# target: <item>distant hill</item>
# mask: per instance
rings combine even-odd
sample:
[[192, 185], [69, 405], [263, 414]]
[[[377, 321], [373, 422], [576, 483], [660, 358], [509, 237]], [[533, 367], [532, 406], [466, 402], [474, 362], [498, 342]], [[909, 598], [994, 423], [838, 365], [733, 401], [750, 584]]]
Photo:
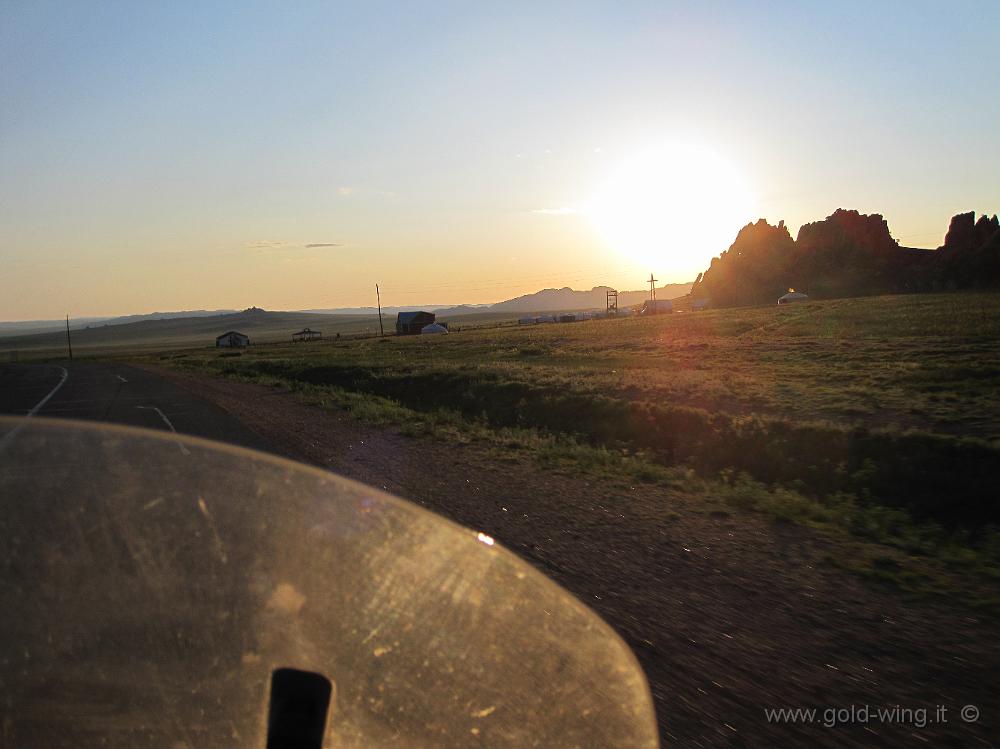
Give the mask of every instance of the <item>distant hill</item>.
[[[459, 310], [465, 313], [487, 310], [493, 305], [486, 304], [449, 306], [434, 304], [428, 305], [392, 306], [381, 307], [383, 316], [390, 315], [394, 318], [399, 312], [420, 311], [427, 311], [444, 313]], [[298, 312], [313, 314], [342, 315], [378, 315], [378, 307], [370, 307], [336, 308], [325, 308], [301, 310]]]
[[111, 325], [127, 324], [149, 320], [165, 320], [181, 318], [208, 317], [212, 317], [230, 314], [236, 314], [236, 310], [221, 309], [219, 310], [197, 310], [170, 312], [156, 312], [145, 314], [139, 314], [115, 317], [104, 320], [104, 324]]
[[815, 299], [965, 288], [1000, 288], [1000, 224], [996, 216], [976, 219], [974, 212], [953, 217], [944, 245], [936, 250], [902, 247], [892, 236], [882, 215], [839, 209], [824, 220], [803, 225], [794, 241], [782, 221], [774, 227], [762, 219], [744, 227], [728, 250], [712, 260], [710, 267], [696, 280], [690, 297], [711, 299], [712, 305], [721, 307], [773, 303], [790, 288], [807, 293]]
[[[191, 310], [193, 311], [159, 312], [122, 316], [117, 316], [70, 318], [70, 330], [81, 329], [96, 326], [127, 324], [147, 320], [183, 318], [210, 316], [235, 313], [235, 310]], [[65, 319], [61, 320], [45, 320], [6, 322], [0, 322], [0, 336], [19, 335], [58, 331], [65, 331]]]
[[[0, 336], [15, 335], [61, 330], [65, 331], [65, 319], [61, 320], [41, 320], [0, 322]], [[77, 318], [70, 321], [71, 329], [81, 328], [91, 324], [102, 323], [109, 319], [105, 317], [88, 317], [86, 318]]]
[[[599, 286], [588, 290], [574, 290], [568, 287], [557, 289], [547, 289], [494, 304], [490, 307], [490, 311], [531, 312], [562, 311], [597, 309], [605, 309], [607, 301], [607, 293], [611, 287]], [[666, 285], [657, 289], [657, 298], [670, 299], [686, 295], [691, 289], [692, 283]], [[639, 304], [649, 297], [648, 289], [641, 291], [624, 291], [618, 293], [618, 303], [620, 307]]]
[[492, 304], [481, 304], [475, 305], [462, 304], [446, 307], [433, 307], [429, 308], [425, 307], [420, 309], [428, 309], [439, 316], [473, 315], [495, 311]]

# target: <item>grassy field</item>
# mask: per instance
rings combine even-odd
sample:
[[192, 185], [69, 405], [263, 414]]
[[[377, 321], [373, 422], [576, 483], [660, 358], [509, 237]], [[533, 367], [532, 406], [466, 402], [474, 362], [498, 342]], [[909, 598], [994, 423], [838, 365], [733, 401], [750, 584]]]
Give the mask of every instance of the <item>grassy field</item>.
[[842, 563], [876, 580], [914, 590], [954, 589], [956, 575], [972, 588], [1000, 580], [1000, 506], [995, 495], [1000, 482], [1000, 294], [947, 294], [838, 300], [784, 308], [752, 308], [539, 326], [469, 329], [447, 336], [328, 341], [307, 345], [275, 344], [255, 347], [238, 355], [211, 349], [161, 353], [149, 360], [174, 367], [273, 384], [297, 391], [318, 405], [349, 410], [361, 420], [445, 441], [486, 441], [502, 461], [532, 460], [556, 470], [588, 473], [615, 483], [662, 483], [703, 496], [707, 506], [762, 512], [877, 547], [864, 547]]

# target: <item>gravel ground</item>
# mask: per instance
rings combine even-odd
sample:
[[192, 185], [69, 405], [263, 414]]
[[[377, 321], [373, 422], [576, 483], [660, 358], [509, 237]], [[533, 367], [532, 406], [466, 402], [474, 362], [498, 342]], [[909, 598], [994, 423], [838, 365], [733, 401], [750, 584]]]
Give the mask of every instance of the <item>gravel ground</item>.
[[[997, 649], [998, 624], [963, 607], [907, 602], [895, 593], [877, 589], [820, 561], [835, 550], [831, 542], [808, 529], [752, 515], [707, 512], [688, 497], [659, 487], [639, 486], [625, 490], [523, 464], [498, 460], [483, 446], [445, 444], [359, 424], [348, 415], [307, 405], [288, 393], [271, 388], [157, 369], [158, 373], [229, 411], [285, 456], [328, 469], [411, 500], [463, 524], [488, 533], [578, 596], [609, 622], [632, 647], [649, 678], [665, 746], [993, 746], [1000, 713], [1000, 656]], [[769, 721], [768, 708], [816, 708], [812, 723]], [[918, 711], [864, 721], [864, 707]], [[968, 704], [979, 708], [977, 722], [964, 722], [959, 711]]]

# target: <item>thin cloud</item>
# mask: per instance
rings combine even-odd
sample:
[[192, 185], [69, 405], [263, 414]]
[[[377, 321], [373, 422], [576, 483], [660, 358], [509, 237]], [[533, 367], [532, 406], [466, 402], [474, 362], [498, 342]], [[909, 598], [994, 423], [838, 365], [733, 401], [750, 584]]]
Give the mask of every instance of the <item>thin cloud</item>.
[[343, 198], [348, 198], [355, 197], [359, 198], [380, 197], [396, 197], [395, 191], [366, 187], [341, 186], [336, 188], [337, 195]]
[[557, 208], [545, 208], [532, 210], [531, 213], [535, 214], [560, 216], [577, 214], [579, 210], [569, 207], [559, 207]]
[[344, 246], [340, 243], [326, 242], [300, 243], [283, 240], [279, 241], [267, 240], [260, 240], [247, 243], [247, 249], [258, 252], [263, 252], [283, 250], [330, 248]]

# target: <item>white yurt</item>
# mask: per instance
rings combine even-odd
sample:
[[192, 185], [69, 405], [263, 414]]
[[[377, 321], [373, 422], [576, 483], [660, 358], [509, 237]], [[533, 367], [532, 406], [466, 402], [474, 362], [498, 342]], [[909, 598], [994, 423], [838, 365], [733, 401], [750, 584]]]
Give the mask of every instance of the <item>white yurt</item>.
[[439, 323], [433, 323], [426, 326], [421, 329], [421, 334], [446, 334], [449, 332], [447, 328]]
[[639, 314], [645, 316], [663, 313], [669, 313], [673, 311], [673, 304], [671, 300], [647, 300], [644, 304]]
[[778, 305], [782, 305], [794, 303], [808, 302], [809, 298], [807, 294], [795, 291], [793, 289], [778, 299]]

